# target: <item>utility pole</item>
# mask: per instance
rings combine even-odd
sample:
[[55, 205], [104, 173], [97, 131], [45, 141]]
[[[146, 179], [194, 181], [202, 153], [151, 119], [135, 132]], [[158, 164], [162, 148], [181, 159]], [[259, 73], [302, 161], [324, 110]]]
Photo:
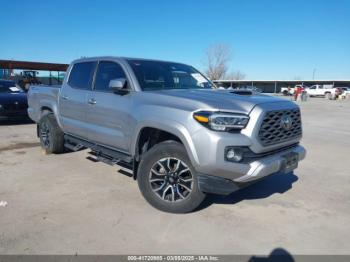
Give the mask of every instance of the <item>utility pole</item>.
[[313, 71], [313, 75], [312, 79], [314, 80], [315, 78], [316, 68], [314, 68]]

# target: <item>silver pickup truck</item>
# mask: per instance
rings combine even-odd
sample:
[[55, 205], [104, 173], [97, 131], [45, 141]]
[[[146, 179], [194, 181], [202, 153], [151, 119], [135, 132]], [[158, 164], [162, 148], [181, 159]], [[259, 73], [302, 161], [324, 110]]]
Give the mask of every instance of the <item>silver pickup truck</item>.
[[164, 211], [176, 213], [190, 212], [198, 207], [208, 193], [227, 195], [266, 176], [279, 172], [291, 172], [305, 156], [305, 150], [299, 144], [302, 134], [302, 127], [299, 107], [294, 103], [283, 99], [245, 91], [219, 90], [203, 75], [191, 66], [179, 63], [151, 60], [113, 57], [82, 58], [72, 62], [68, 69], [62, 87], [53, 87], [40, 85], [31, 87], [28, 94], [29, 116], [38, 124], [37, 132], [43, 149], [48, 153], [60, 153], [89, 148], [97, 160], [112, 164], [120, 164], [130, 168], [145, 199], [153, 206]]

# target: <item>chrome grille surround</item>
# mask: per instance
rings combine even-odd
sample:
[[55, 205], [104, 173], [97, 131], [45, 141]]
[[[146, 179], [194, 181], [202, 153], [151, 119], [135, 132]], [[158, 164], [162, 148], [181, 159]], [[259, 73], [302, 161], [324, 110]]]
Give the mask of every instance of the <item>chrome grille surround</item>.
[[[258, 134], [258, 139], [262, 146], [268, 146], [288, 141], [289, 140], [295, 139], [302, 136], [302, 128], [300, 111], [297, 107], [293, 109], [280, 110], [270, 111], [266, 112], [263, 118]], [[281, 124], [282, 118], [289, 116], [292, 122], [290, 129], [284, 129]]]

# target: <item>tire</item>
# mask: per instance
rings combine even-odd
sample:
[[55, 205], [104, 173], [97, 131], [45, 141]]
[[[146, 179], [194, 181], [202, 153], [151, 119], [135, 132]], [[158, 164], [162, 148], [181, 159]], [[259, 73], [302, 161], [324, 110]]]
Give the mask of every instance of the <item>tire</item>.
[[63, 153], [64, 151], [64, 134], [58, 125], [54, 115], [51, 113], [45, 115], [40, 119], [39, 124], [39, 135], [41, 146], [45, 153], [48, 154], [56, 154]]
[[325, 93], [325, 97], [327, 100], [331, 100], [332, 98], [332, 97], [331, 93], [327, 93], [329, 92]]
[[202, 202], [205, 198], [206, 194], [199, 190], [197, 176], [185, 149], [183, 145], [174, 141], [166, 141], [153, 146], [150, 150], [143, 154], [139, 166], [137, 179], [139, 188], [144, 198], [154, 207], [159, 210], [171, 213], [187, 213], [196, 209]]

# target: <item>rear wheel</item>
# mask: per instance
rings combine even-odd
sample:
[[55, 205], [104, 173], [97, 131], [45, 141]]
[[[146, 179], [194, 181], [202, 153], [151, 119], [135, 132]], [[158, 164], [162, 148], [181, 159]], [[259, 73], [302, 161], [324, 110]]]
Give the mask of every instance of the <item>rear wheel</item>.
[[194, 169], [191, 164], [184, 146], [177, 142], [171, 141], [167, 141], [156, 145], [144, 154], [140, 163], [137, 180], [140, 190], [144, 197], [151, 205], [160, 210], [173, 213], [185, 213], [190, 212], [197, 208], [204, 199], [206, 195], [199, 190], [197, 176]]
[[54, 116], [51, 112], [48, 114], [43, 116], [40, 121], [39, 124], [39, 134], [41, 146], [45, 153], [48, 154], [54, 153], [56, 154], [64, 152], [64, 134], [58, 125]]

